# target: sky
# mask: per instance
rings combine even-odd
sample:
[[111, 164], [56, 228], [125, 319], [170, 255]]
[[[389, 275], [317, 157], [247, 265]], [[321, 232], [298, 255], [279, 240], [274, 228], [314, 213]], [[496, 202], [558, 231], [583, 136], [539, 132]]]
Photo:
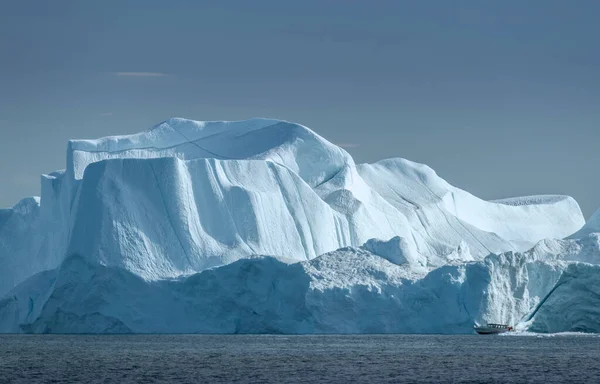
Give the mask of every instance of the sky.
[[576, 198], [587, 218], [600, 206], [600, 51], [598, 47], [600, 4], [598, 0], [382, 1], [262, 1], [156, 1], [152, 0], [54, 1], [5, 0], [0, 2], [0, 207], [10, 207], [22, 197], [39, 194], [39, 174], [64, 168], [67, 140], [139, 132], [173, 116], [202, 120], [236, 120], [262, 116], [302, 123], [350, 152], [357, 162], [371, 162], [390, 157], [401, 157], [427, 164], [450, 183], [485, 199], [536, 194], [567, 194]]

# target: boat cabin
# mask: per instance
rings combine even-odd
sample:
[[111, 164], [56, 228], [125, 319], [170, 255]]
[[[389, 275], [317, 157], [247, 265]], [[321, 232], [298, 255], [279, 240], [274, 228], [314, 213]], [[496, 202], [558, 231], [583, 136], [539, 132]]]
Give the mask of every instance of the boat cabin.
[[493, 328], [507, 329], [511, 328], [510, 326], [501, 324], [488, 323], [486, 327]]

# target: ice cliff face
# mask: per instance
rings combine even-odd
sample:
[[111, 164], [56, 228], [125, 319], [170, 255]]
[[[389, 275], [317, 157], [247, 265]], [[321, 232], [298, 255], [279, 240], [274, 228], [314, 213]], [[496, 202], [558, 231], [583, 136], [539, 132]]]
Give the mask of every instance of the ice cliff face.
[[499, 322], [514, 324], [526, 322], [541, 302], [531, 329], [543, 331], [599, 331], [596, 299], [586, 297], [597, 276], [597, 267], [586, 264], [570, 264], [555, 255], [541, 256], [532, 251], [488, 256], [481, 261], [439, 267], [430, 272], [415, 270], [408, 264], [396, 265], [362, 247], [346, 247], [308, 261], [294, 263], [269, 257], [245, 258], [219, 268], [209, 269], [182, 279], [149, 282], [124, 269], [94, 264], [79, 256], [71, 256], [64, 261], [60, 269], [35, 276], [0, 302], [0, 325], [3, 331], [49, 333], [308, 333], [470, 333], [474, 323]]
[[[0, 298], [0, 330], [44, 332], [413, 332], [468, 331], [474, 321], [515, 321], [536, 308], [570, 262], [598, 260], [594, 240], [560, 240], [579, 230], [585, 223], [575, 200], [564, 196], [538, 196], [487, 202], [448, 184], [427, 166], [402, 159], [391, 159], [372, 164], [356, 165], [348, 153], [300, 125], [277, 120], [259, 119], [237, 122], [198, 122], [182, 119], [171, 119], [137, 135], [71, 141], [68, 146], [66, 170], [42, 176], [42, 200], [26, 199], [11, 210], [0, 211]], [[255, 258], [251, 255], [273, 255], [278, 258]], [[439, 308], [448, 313], [440, 320]]]
[[600, 333], [600, 288], [598, 283], [600, 279], [600, 266], [583, 263], [575, 263], [569, 265], [555, 285], [543, 299], [543, 303], [535, 313], [529, 330], [536, 332], [549, 332], [553, 333], [566, 331]]

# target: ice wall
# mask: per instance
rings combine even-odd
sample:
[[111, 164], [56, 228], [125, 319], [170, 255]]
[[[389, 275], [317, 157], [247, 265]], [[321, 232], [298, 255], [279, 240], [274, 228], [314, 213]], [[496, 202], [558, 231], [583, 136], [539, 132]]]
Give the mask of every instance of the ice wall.
[[486, 202], [450, 185], [427, 166], [400, 159], [391, 159], [372, 164], [356, 165], [348, 153], [301, 125], [278, 120], [258, 119], [236, 122], [198, 122], [175, 118], [135, 135], [110, 137], [96, 140], [73, 140], [68, 144], [66, 170], [43, 175], [41, 200], [28, 200], [12, 209], [0, 212], [0, 296], [34, 274], [58, 267], [67, 256], [77, 254], [92, 263], [121, 268], [149, 281], [185, 276], [256, 254], [280, 255], [293, 260], [310, 260], [321, 254], [348, 246], [358, 247], [371, 238], [388, 239], [398, 236], [402, 239], [403, 255], [429, 270], [464, 257], [455, 251], [462, 243], [473, 260], [481, 260], [490, 253], [526, 250], [543, 238], [564, 238], [582, 227], [583, 219], [577, 203], [567, 196], [547, 196], [496, 202]]

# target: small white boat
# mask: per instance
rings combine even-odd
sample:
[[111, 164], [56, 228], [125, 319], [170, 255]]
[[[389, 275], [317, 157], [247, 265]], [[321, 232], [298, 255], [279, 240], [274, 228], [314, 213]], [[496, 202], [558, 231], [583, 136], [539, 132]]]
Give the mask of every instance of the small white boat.
[[477, 325], [474, 325], [474, 330], [479, 334], [498, 334], [508, 332], [513, 330], [513, 327], [508, 325], [488, 323], [489, 324], [481, 326]]

